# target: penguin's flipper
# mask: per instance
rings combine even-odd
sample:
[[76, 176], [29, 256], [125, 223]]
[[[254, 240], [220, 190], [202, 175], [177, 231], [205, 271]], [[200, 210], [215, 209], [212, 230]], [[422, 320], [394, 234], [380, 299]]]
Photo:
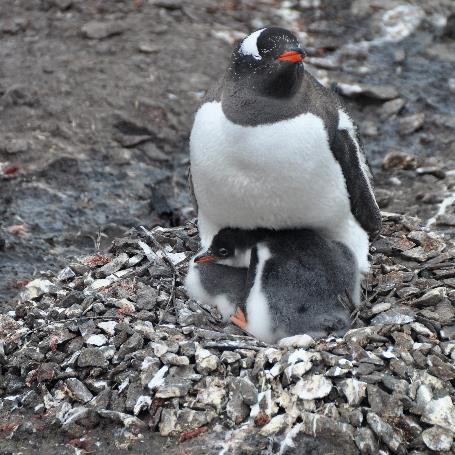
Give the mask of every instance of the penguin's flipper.
[[187, 176], [188, 182], [188, 188], [190, 195], [190, 196], [196, 216], [198, 215], [198, 206], [196, 198], [194, 191], [194, 189], [191, 172], [191, 168], [189, 166], [188, 168], [188, 172]]
[[375, 198], [370, 180], [370, 173], [359, 140], [354, 131], [345, 129], [338, 129], [331, 145], [332, 152], [339, 163], [342, 169], [350, 199], [351, 211], [354, 216], [363, 229], [369, 233], [370, 239], [374, 239], [380, 231], [382, 223], [380, 211]]
[[247, 325], [247, 321], [246, 320], [245, 315], [241, 309], [242, 308], [237, 308], [236, 313], [232, 316], [230, 318], [231, 322], [239, 327], [243, 330], [246, 330]]

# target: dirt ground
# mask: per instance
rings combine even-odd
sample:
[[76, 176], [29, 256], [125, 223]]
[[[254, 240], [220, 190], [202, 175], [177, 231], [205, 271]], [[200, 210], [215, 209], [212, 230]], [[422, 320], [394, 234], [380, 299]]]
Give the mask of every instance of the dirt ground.
[[[111, 240], [134, 225], [176, 225], [194, 216], [186, 188], [187, 142], [194, 113], [205, 91], [226, 67], [234, 41], [250, 31], [271, 24], [299, 31], [310, 56], [308, 68], [326, 83], [337, 82], [340, 86], [360, 84], [376, 87], [374, 94], [364, 88], [360, 95], [345, 97], [360, 128], [376, 181], [381, 209], [421, 216], [424, 221], [435, 215], [442, 200], [455, 191], [455, 32], [454, 7], [452, 0], [414, 1], [419, 21], [410, 34], [399, 41], [384, 41], [383, 13], [405, 2], [304, 0], [298, 1], [259, 0], [187, 1], [170, 0], [17, 0], [0, 4], [0, 312], [14, 310], [15, 296], [31, 277], [61, 268], [72, 258], [109, 245]], [[35, 438], [36, 448], [20, 446], [8, 441], [0, 453], [76, 453], [62, 436]], [[385, 112], [384, 101], [399, 98], [404, 104], [393, 114]], [[403, 153], [396, 163], [381, 168], [385, 156], [391, 151]], [[160, 453], [163, 441], [148, 440], [147, 453]], [[112, 436], [109, 428], [95, 430], [108, 442]], [[128, 453], [144, 453], [144, 443], [137, 444]], [[124, 448], [112, 446], [104, 453], [123, 453]], [[205, 438], [195, 445], [209, 451]], [[375, 40], [376, 45], [363, 47], [358, 43]], [[175, 447], [166, 453], [191, 453]], [[448, 233], [453, 229], [450, 223], [440, 228]], [[415, 172], [420, 165], [432, 169]], [[453, 205], [446, 210], [449, 215], [455, 213]]]

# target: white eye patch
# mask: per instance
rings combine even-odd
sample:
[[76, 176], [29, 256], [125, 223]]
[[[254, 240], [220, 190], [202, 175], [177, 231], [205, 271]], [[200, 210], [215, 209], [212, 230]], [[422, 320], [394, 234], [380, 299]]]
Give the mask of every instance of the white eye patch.
[[240, 52], [244, 55], [249, 55], [253, 56], [257, 60], [261, 60], [262, 58], [259, 52], [257, 45], [257, 41], [260, 35], [266, 28], [263, 28], [252, 33], [243, 40], [240, 48]]

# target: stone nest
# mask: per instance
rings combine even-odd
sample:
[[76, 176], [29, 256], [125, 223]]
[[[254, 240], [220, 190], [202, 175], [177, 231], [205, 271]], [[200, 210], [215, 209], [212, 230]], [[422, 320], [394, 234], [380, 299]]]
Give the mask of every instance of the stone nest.
[[305, 334], [287, 338], [272, 346], [258, 341], [229, 324], [224, 324], [214, 308], [189, 300], [182, 285], [188, 262], [198, 248], [197, 229], [191, 224], [177, 228], [135, 229], [113, 242], [108, 252], [85, 257], [69, 264], [55, 276], [45, 273], [25, 285], [14, 311], [0, 317], [0, 429], [10, 435], [25, 430], [33, 423], [10, 424], [8, 418], [20, 409], [44, 416], [58, 430], [77, 438], [103, 421], [111, 421], [136, 437], [147, 430], [178, 437], [182, 441], [206, 432], [244, 432], [273, 441], [277, 453], [286, 453], [300, 435], [335, 442], [341, 453], [424, 453], [454, 450], [455, 408], [455, 250], [436, 234], [426, 232], [415, 218], [383, 212], [383, 234], [371, 245], [372, 271], [363, 284], [364, 304], [353, 316], [353, 326], [344, 337], [315, 340]]

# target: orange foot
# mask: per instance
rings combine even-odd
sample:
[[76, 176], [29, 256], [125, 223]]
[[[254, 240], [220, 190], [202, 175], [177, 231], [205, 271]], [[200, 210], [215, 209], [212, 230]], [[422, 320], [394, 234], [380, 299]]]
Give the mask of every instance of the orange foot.
[[246, 330], [247, 325], [247, 321], [246, 320], [245, 315], [241, 309], [237, 307], [236, 313], [232, 316], [230, 318], [231, 322], [238, 326], [239, 327], [243, 330]]

